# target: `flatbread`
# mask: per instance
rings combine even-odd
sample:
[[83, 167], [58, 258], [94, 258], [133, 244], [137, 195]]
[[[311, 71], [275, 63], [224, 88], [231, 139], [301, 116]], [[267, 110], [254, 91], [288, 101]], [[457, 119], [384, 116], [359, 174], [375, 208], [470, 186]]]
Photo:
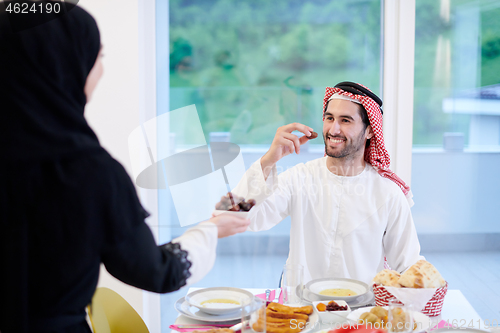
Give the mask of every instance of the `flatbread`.
[[411, 288], [437, 288], [445, 286], [446, 282], [436, 268], [426, 260], [420, 260], [412, 266], [405, 272], [401, 276], [398, 282], [401, 286]]
[[400, 283], [398, 282], [400, 278], [401, 275], [396, 271], [391, 270], [387, 269], [385, 269], [381, 271], [374, 277], [373, 282], [377, 284], [380, 284], [384, 286], [397, 287], [401, 287]]

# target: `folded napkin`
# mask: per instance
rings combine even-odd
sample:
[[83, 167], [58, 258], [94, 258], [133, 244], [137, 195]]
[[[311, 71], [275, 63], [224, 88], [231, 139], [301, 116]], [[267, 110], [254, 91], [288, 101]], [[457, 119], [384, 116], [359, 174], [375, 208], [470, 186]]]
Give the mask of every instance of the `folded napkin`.
[[438, 324], [431, 329], [431, 330], [443, 328], [448, 327], [453, 327], [453, 325], [449, 324], [447, 321], [443, 320], [441, 320]]
[[[276, 296], [276, 290], [272, 290], [269, 297], [269, 302], [273, 302], [275, 300]], [[266, 299], [266, 294], [264, 293], [260, 294], [255, 295], [255, 296], [264, 300]], [[280, 290], [279, 289], [277, 290], [281, 293], [280, 294], [279, 298], [278, 303], [283, 304], [283, 295], [282, 295]]]
[[176, 331], [181, 332], [191, 332], [195, 330], [208, 330], [216, 328], [230, 327], [234, 325], [214, 324], [201, 324], [197, 325], [191, 324], [187, 324], [185, 325], [170, 325], [169, 328]]
[[398, 288], [394, 287], [384, 286], [385, 289], [390, 293], [395, 296], [398, 300], [404, 304], [411, 304], [416, 309], [424, 309], [429, 300], [433, 297], [435, 293], [438, 288]]

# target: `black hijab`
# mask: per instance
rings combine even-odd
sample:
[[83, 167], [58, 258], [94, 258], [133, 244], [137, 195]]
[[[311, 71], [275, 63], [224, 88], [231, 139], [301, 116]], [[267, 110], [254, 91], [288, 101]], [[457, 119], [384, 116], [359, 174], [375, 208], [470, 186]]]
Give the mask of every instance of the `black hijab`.
[[[104, 228], [112, 228], [102, 223], [103, 219], [111, 221], [104, 208], [96, 207], [95, 201], [103, 202], [120, 191], [129, 194], [135, 210], [140, 212], [140, 205], [131, 186], [121, 180], [113, 189], [109, 184], [121, 169], [100, 146], [96, 136], [83, 117], [86, 100], [84, 88], [89, 73], [94, 65], [100, 49], [100, 36], [95, 20], [82, 8], [67, 5], [68, 12], [56, 18], [52, 15], [38, 13], [38, 18], [48, 22], [28, 28], [26, 24], [34, 23], [29, 16], [8, 16], [4, 9], [9, 3], [0, 3], [0, 116], [0, 227], [0, 332], [40, 332], [45, 327], [55, 328], [57, 332], [65, 332], [66, 326], [70, 332], [90, 332], [84, 318], [84, 307], [90, 300], [97, 282], [99, 267], [98, 245], [103, 242], [99, 236]], [[109, 237], [121, 237], [128, 230], [126, 222], [124, 227], [115, 227]], [[144, 221], [144, 213], [137, 213], [132, 220]], [[102, 179], [96, 179], [99, 174], [107, 175]], [[82, 172], [94, 168], [94, 173]], [[121, 178], [126, 179], [126, 173], [121, 173]], [[105, 198], [97, 196], [102, 192]]]
[[[85, 318], [85, 307], [90, 303], [96, 287], [102, 262], [110, 273], [125, 283], [156, 292], [170, 292], [185, 285], [191, 263], [184, 258], [188, 254], [175, 246], [157, 246], [150, 229], [144, 221], [148, 215], [141, 205], [134, 186], [125, 169], [102, 148], [83, 116], [85, 103], [84, 86], [88, 75], [95, 62], [100, 46], [99, 35], [95, 21], [82, 9], [75, 7], [61, 17], [31, 28], [25, 28], [34, 21], [23, 22], [12, 29], [12, 21], [0, 20], [0, 131], [0, 268], [0, 332], [5, 333], [33, 332], [40, 333], [91, 333]], [[23, 31], [13, 32], [25, 23]]]
[[[87, 77], [95, 62], [100, 49], [100, 37], [96, 21], [83, 9], [67, 4], [66, 10], [71, 9], [65, 14], [45, 23], [15, 33], [15, 18], [4, 13], [0, 13], [0, 63], [2, 67], [0, 71], [0, 130], [1, 157], [11, 160], [41, 158], [48, 158], [72, 152], [81, 152], [87, 150], [100, 149], [98, 139], [83, 117], [86, 100], [84, 89]], [[44, 16], [50, 19], [50, 14], [38, 14]]]

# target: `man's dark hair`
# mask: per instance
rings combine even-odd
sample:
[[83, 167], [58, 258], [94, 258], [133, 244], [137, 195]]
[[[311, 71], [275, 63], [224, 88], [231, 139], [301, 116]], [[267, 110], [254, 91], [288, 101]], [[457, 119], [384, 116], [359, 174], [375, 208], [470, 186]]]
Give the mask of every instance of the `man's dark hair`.
[[[370, 125], [368, 117], [367, 112], [363, 105], [355, 103], [358, 105], [361, 118], [364, 125], [364, 131]], [[372, 139], [367, 139], [365, 146], [365, 148], [368, 148], [370, 144], [370, 140]]]
[[355, 103], [357, 104], [359, 108], [359, 112], [364, 125], [364, 129], [365, 129], [370, 125], [368, 117], [367, 112], [363, 105]]

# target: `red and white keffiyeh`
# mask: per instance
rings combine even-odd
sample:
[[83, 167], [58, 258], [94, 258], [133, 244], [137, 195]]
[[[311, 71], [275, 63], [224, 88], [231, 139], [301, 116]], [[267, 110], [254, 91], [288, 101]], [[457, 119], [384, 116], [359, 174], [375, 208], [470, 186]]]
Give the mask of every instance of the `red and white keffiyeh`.
[[371, 97], [353, 94], [338, 88], [327, 87], [324, 98], [323, 107], [323, 121], [328, 101], [332, 95], [337, 94], [357, 100], [363, 105], [367, 112], [369, 121], [375, 135], [370, 140], [370, 144], [368, 148], [366, 148], [364, 156], [365, 161], [373, 166], [381, 176], [389, 179], [396, 183], [401, 189], [407, 198], [411, 206], [413, 205], [412, 196], [409, 186], [393, 172], [390, 169], [390, 157], [385, 147], [383, 135], [383, 123], [382, 114], [378, 105]]

